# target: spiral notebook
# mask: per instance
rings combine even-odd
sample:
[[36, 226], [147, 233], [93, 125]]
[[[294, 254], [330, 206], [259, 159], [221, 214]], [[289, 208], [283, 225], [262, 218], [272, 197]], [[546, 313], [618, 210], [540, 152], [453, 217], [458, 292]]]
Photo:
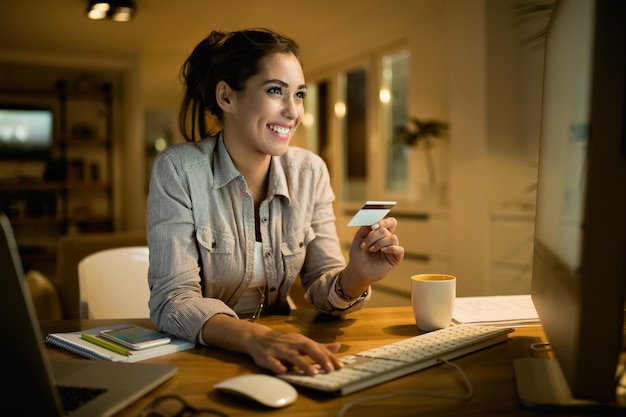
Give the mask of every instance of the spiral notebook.
[[[104, 326], [76, 332], [52, 333], [47, 335], [45, 341], [51, 344], [87, 358], [117, 362], [135, 362], [175, 352], [187, 350], [195, 347], [194, 343], [181, 339], [169, 336], [171, 340], [168, 344], [141, 350], [132, 350], [127, 354], [117, 353], [111, 350], [83, 339], [81, 334], [87, 334], [99, 338], [100, 331], [128, 327], [132, 325], [129, 323], [121, 323], [114, 325]], [[112, 344], [114, 342], [102, 341], [107, 344]], [[115, 345], [121, 348], [124, 348], [120, 345]]]

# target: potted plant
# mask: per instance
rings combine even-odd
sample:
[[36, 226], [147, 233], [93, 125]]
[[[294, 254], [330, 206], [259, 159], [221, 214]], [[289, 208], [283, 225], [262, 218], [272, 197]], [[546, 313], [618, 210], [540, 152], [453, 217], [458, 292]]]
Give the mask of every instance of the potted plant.
[[421, 147], [424, 151], [429, 179], [429, 184], [432, 186], [436, 185], [436, 173], [433, 156], [431, 150], [434, 145], [434, 139], [443, 138], [449, 126], [448, 123], [437, 120], [421, 120], [412, 116], [406, 125], [397, 127], [395, 130], [392, 140], [394, 146], [401, 145], [405, 145], [409, 147]]

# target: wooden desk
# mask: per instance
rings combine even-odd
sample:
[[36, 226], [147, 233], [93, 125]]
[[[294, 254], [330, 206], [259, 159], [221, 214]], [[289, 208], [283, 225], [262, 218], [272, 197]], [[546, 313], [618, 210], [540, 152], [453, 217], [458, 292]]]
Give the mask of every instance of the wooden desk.
[[[337, 397], [322, 393], [299, 389], [299, 398], [291, 405], [282, 409], [269, 409], [215, 392], [212, 387], [217, 382], [239, 374], [264, 372], [248, 356], [208, 347], [198, 347], [191, 350], [148, 360], [145, 362], [174, 364], [179, 367], [178, 375], [120, 413], [117, 417], [128, 416], [137, 417], [144, 406], [154, 398], [166, 394], [180, 394], [194, 407], [218, 409], [230, 416], [248, 416], [255, 413], [274, 416], [323, 417], [335, 416], [342, 406], [357, 399], [398, 391], [413, 390], [426, 390], [461, 395], [466, 392], [458, 372], [447, 365], [436, 366], [347, 396]], [[474, 396], [466, 402], [420, 395], [396, 397], [353, 407], [346, 416], [465, 416], [538, 416], [542, 414], [522, 408], [517, 399], [513, 365], [513, 360], [518, 357], [527, 356], [529, 345], [544, 337], [541, 326], [516, 328], [507, 341], [453, 361], [465, 371], [474, 389]], [[340, 341], [342, 345], [340, 354], [354, 353], [419, 334], [410, 307], [392, 307], [388, 308], [368, 308], [343, 318], [335, 318], [319, 315], [308, 309], [296, 309], [288, 316], [261, 317], [263, 323], [277, 330], [302, 333], [320, 342]], [[109, 320], [63, 320], [59, 321], [45, 321], [41, 323], [43, 333], [80, 330], [116, 322]], [[48, 352], [50, 357], [72, 357], [70, 353], [48, 346]], [[137, 324], [153, 327], [149, 320], [131, 320]]]

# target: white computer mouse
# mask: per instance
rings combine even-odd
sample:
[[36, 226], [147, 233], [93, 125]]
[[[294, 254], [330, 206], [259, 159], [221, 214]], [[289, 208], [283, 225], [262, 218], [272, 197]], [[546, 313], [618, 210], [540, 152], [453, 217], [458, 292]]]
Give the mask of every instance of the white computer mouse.
[[244, 374], [221, 381], [213, 386], [218, 391], [229, 393], [253, 400], [268, 407], [277, 408], [283, 407], [293, 403], [296, 399], [298, 394], [295, 388], [287, 382], [277, 377], [263, 374]]

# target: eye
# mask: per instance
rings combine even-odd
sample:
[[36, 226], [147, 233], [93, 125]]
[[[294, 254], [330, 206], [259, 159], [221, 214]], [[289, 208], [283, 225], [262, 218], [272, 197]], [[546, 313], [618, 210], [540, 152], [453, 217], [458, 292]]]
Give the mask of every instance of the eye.
[[270, 94], [274, 94], [281, 95], [283, 94], [282, 89], [281, 87], [275, 86], [273, 87], [271, 87], [266, 91]]
[[303, 91], [299, 91], [294, 95], [298, 98], [302, 100], [304, 100], [306, 97], [306, 91], [302, 90]]

